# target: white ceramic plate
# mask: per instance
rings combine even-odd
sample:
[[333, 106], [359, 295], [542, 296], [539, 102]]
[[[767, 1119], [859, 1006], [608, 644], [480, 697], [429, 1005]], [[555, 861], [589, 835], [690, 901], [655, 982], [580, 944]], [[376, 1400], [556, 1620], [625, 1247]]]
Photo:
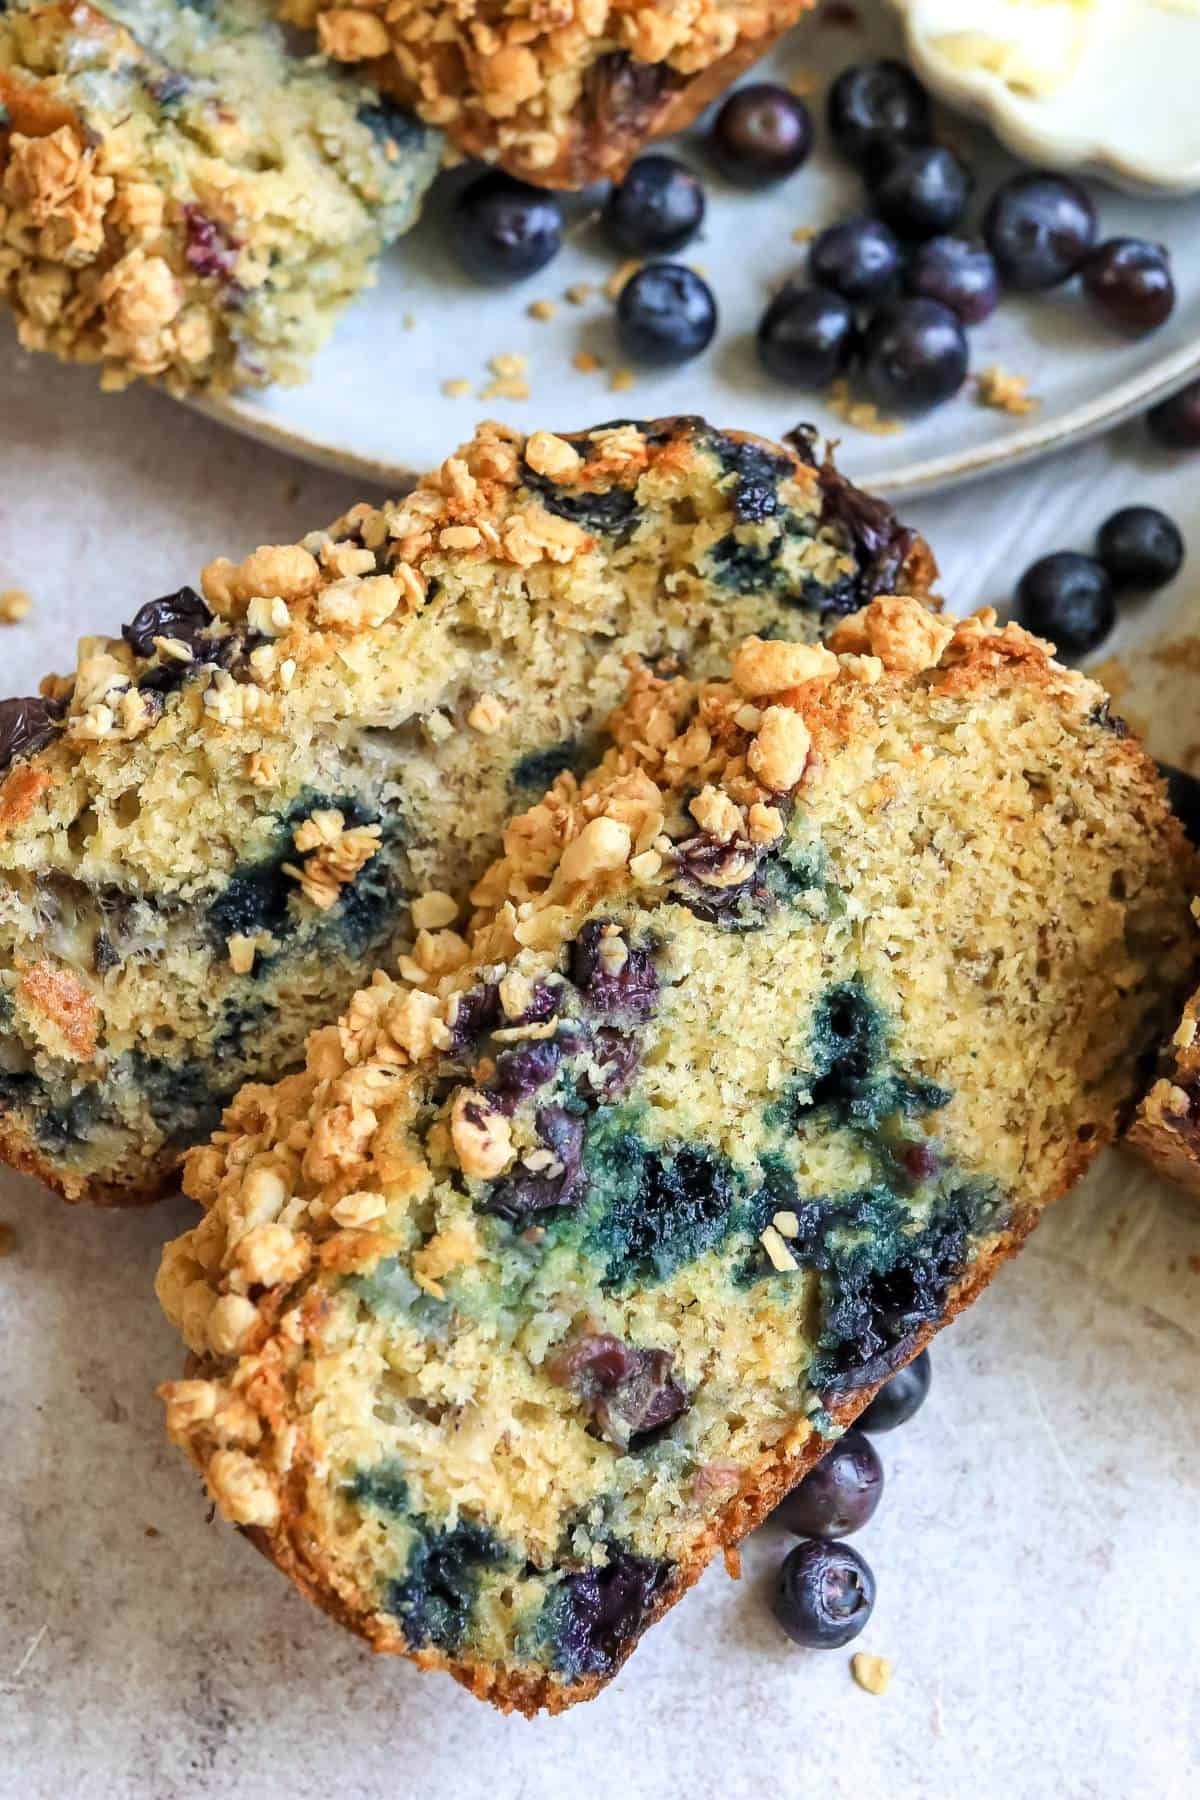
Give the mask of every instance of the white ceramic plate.
[[[972, 369], [995, 365], [1026, 378], [1039, 406], [1022, 417], [979, 406], [971, 391], [893, 435], [872, 435], [847, 424], [817, 394], [779, 386], [761, 371], [754, 356], [753, 331], [770, 294], [785, 277], [803, 272], [808, 250], [791, 235], [799, 228], [817, 228], [863, 205], [862, 187], [823, 141], [824, 92], [838, 70], [869, 55], [899, 52], [900, 24], [880, 7], [855, 30], [816, 20], [795, 30], [760, 67], [774, 79], [810, 81], [820, 143], [808, 166], [782, 185], [758, 193], [735, 190], [705, 170], [700, 127], [672, 146], [706, 175], [710, 205], [704, 235], [680, 254], [704, 273], [717, 295], [722, 323], [707, 355], [673, 372], [638, 372], [631, 387], [611, 388], [612, 373], [626, 364], [612, 336], [611, 307], [601, 288], [619, 264], [591, 221], [586, 198], [573, 202], [568, 244], [548, 269], [518, 287], [492, 291], [461, 276], [445, 243], [446, 194], [434, 193], [421, 226], [386, 259], [379, 285], [350, 309], [306, 386], [203, 404], [206, 410], [252, 436], [387, 487], [400, 487], [439, 460], [485, 416], [526, 428], [579, 428], [611, 418], [689, 412], [776, 438], [801, 419], [842, 441], [841, 462], [856, 478], [897, 497], [940, 488], [1079, 440], [1138, 410], [1200, 369], [1200, 200], [1134, 198], [1107, 188], [1097, 190], [1104, 236], [1126, 233], [1166, 240], [1172, 249], [1180, 298], [1171, 321], [1152, 337], [1128, 344], [1095, 322], [1074, 286], [1041, 297], [1009, 299], [972, 337]], [[946, 134], [968, 153], [982, 197], [1018, 165], [981, 128], [948, 116]], [[489, 359], [499, 353], [527, 358], [528, 400], [488, 396]], [[557, 302], [554, 319], [539, 322], [526, 309], [542, 298]], [[564, 300], [568, 287], [591, 282], [593, 295], [580, 307]], [[586, 374], [572, 366], [578, 351], [590, 352], [604, 367]], [[470, 395], [451, 399], [442, 390], [445, 380], [470, 382]]]

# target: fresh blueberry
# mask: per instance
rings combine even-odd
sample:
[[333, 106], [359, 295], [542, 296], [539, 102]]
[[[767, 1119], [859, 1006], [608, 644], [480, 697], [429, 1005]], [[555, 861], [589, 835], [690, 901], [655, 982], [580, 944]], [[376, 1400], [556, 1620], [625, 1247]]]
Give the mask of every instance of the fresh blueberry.
[[991, 315], [999, 302], [999, 279], [994, 259], [984, 246], [959, 237], [937, 235], [916, 248], [906, 270], [906, 283], [911, 293], [939, 301], [953, 310], [965, 326], [978, 325]]
[[1097, 227], [1096, 210], [1088, 193], [1071, 178], [1047, 172], [1028, 172], [1012, 178], [998, 189], [989, 205], [983, 221], [984, 238], [995, 259], [1004, 284], [1013, 289], [1031, 291], [1054, 287], [1072, 277], [1095, 242]]
[[727, 179], [740, 186], [755, 187], [773, 183], [793, 173], [806, 161], [813, 144], [812, 118], [803, 102], [786, 88], [772, 83], [757, 81], [735, 91], [724, 101], [711, 127], [709, 149], [716, 166]]
[[1147, 506], [1132, 506], [1120, 510], [1109, 518], [1099, 530], [1096, 557], [1107, 571], [1115, 587], [1151, 591], [1166, 585], [1176, 576], [1184, 560], [1185, 546], [1181, 532], [1173, 520], [1158, 509]]
[[698, 178], [679, 161], [662, 153], [645, 156], [633, 164], [622, 182], [612, 189], [602, 215], [603, 229], [618, 248], [639, 255], [673, 252], [683, 247], [701, 229], [706, 205], [704, 190]]
[[880, 300], [894, 288], [900, 264], [899, 246], [891, 230], [881, 220], [860, 216], [837, 222], [820, 233], [811, 245], [809, 267], [814, 282], [852, 302], [870, 302]]
[[470, 184], [457, 199], [452, 218], [453, 239], [460, 263], [471, 276], [482, 282], [498, 285], [520, 280], [543, 268], [559, 251], [562, 241], [563, 216], [556, 196], [497, 172], [488, 172]]
[[779, 1625], [795, 1643], [810, 1649], [839, 1648], [855, 1638], [867, 1624], [874, 1607], [876, 1589], [874, 1575], [863, 1558], [847, 1543], [810, 1540], [797, 1545], [785, 1557], [778, 1572], [774, 1610]]
[[1115, 604], [1111, 580], [1106, 569], [1095, 559], [1073, 551], [1060, 551], [1036, 560], [1021, 579], [1016, 597], [1020, 621], [1033, 632], [1052, 641], [1061, 653], [1080, 656], [1099, 646], [1115, 624]]
[[949, 400], [961, 388], [968, 369], [969, 355], [965, 332], [956, 314], [936, 300], [918, 297], [889, 303], [880, 309], [869, 322], [864, 336], [863, 365], [866, 384], [873, 397], [884, 409], [905, 413], [921, 412]]
[[931, 1381], [931, 1358], [926, 1349], [887, 1380], [857, 1421], [858, 1429], [870, 1433], [885, 1432], [897, 1428], [913, 1417], [923, 1404], [929, 1392]]
[[707, 283], [697, 273], [678, 263], [651, 263], [635, 273], [621, 290], [616, 309], [616, 332], [622, 348], [635, 360], [653, 366], [671, 366], [685, 362], [705, 351], [715, 334], [718, 314], [715, 299]]
[[1165, 323], [1174, 308], [1176, 294], [1167, 247], [1136, 238], [1120, 237], [1101, 242], [1085, 259], [1080, 270], [1083, 289], [1095, 311], [1108, 324], [1127, 337], [1145, 336]]
[[828, 1450], [822, 1459], [777, 1508], [773, 1517], [798, 1536], [830, 1540], [845, 1537], [863, 1527], [873, 1515], [883, 1492], [884, 1474], [881, 1461], [869, 1439], [860, 1431], [850, 1430]]
[[823, 289], [787, 284], [768, 306], [760, 322], [755, 343], [760, 361], [770, 374], [784, 383], [810, 388], [823, 388], [851, 364], [856, 338], [855, 316], [847, 299]]
[[840, 74], [829, 91], [828, 124], [835, 148], [846, 160], [861, 170], [869, 170], [879, 155], [901, 145], [916, 146], [930, 141], [930, 108], [927, 93], [913, 73], [899, 62], [884, 59], [851, 66]]
[[1153, 407], [1147, 414], [1147, 427], [1152, 438], [1162, 446], [1171, 449], [1200, 449], [1200, 378], [1192, 381]]
[[919, 241], [954, 231], [965, 215], [972, 184], [966, 165], [949, 149], [938, 145], [902, 149], [888, 158], [873, 189], [874, 203], [882, 219], [903, 239]]

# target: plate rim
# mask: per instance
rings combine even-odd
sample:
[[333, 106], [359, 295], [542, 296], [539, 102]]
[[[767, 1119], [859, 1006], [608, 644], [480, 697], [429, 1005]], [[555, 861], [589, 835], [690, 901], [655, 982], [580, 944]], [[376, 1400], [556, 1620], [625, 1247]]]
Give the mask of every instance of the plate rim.
[[[1143, 411], [1200, 372], [1200, 338], [1062, 414], [1033, 420], [1021, 429], [992, 442], [927, 458], [868, 478], [871, 490], [890, 499], [907, 500], [943, 492], [971, 481], [1012, 469], [1096, 436]], [[424, 471], [364, 454], [293, 425], [281, 423], [254, 398], [236, 394], [180, 396], [188, 407], [266, 446], [332, 472], [357, 477], [397, 495], [412, 488]], [[851, 444], [840, 439], [844, 462], [853, 474]]]

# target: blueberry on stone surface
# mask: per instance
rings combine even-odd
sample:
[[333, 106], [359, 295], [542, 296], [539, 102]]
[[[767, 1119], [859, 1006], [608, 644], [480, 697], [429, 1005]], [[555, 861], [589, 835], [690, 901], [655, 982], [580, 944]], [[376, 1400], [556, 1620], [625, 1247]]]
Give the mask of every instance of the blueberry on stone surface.
[[1196, 378], [1150, 409], [1146, 416], [1148, 431], [1155, 442], [1168, 449], [1185, 450], [1200, 449], [1200, 378]]
[[867, 1624], [874, 1607], [876, 1589], [874, 1575], [863, 1558], [846, 1543], [811, 1540], [799, 1544], [785, 1556], [778, 1573], [774, 1603], [775, 1619], [791, 1639], [800, 1646], [813, 1649], [839, 1648], [854, 1639]]
[[771, 300], [759, 324], [756, 340], [758, 358], [766, 370], [779, 381], [808, 388], [822, 388], [846, 370], [852, 361], [857, 336], [855, 318], [849, 301], [837, 294], [821, 288], [807, 288], [789, 283]]
[[971, 178], [965, 164], [949, 149], [939, 145], [903, 149], [888, 158], [873, 188], [874, 203], [882, 220], [901, 238], [917, 242], [954, 231], [964, 217], [971, 193]]
[[984, 246], [963, 238], [943, 235], [931, 238], [916, 248], [906, 269], [905, 283], [911, 293], [935, 300], [950, 308], [966, 326], [979, 324], [989, 317], [998, 305], [1000, 294], [998, 273], [994, 259]]
[[1080, 184], [1067, 177], [1047, 172], [1028, 172], [1012, 178], [995, 192], [983, 221], [984, 238], [997, 263], [1002, 281], [1010, 288], [1026, 291], [1047, 289], [1066, 281], [1075, 273], [1096, 240], [1097, 220], [1094, 203]]
[[838, 221], [817, 235], [810, 249], [809, 269], [814, 283], [855, 303], [881, 300], [895, 285], [900, 265], [900, 252], [896, 238], [888, 226], [878, 219], [862, 216]]
[[863, 368], [866, 385], [874, 400], [886, 410], [905, 413], [925, 411], [953, 397], [963, 385], [968, 369], [969, 351], [962, 323], [954, 312], [936, 300], [916, 297], [885, 304], [868, 323], [863, 342]]
[[677, 251], [696, 235], [702, 225], [706, 206], [704, 190], [698, 178], [676, 158], [661, 154], [650, 154], [634, 163], [621, 183], [612, 189], [602, 215], [602, 225], [608, 237], [619, 249], [636, 254], [658, 254]]
[[798, 1536], [831, 1540], [844, 1537], [863, 1527], [875, 1512], [883, 1491], [884, 1475], [882, 1464], [871, 1442], [861, 1431], [849, 1430], [843, 1435], [775, 1510], [773, 1517]]
[[736, 90], [723, 102], [710, 130], [709, 147], [714, 163], [729, 181], [750, 188], [774, 183], [796, 171], [808, 157], [814, 140], [811, 117], [804, 103], [787, 88], [768, 82], [755, 82]]
[[923, 1404], [929, 1392], [931, 1381], [931, 1359], [928, 1351], [924, 1350], [886, 1381], [857, 1421], [858, 1431], [875, 1434], [895, 1429], [913, 1417]]
[[1019, 621], [1035, 634], [1047, 638], [1065, 655], [1082, 655], [1096, 648], [1114, 627], [1116, 612], [1112, 584], [1107, 570], [1097, 560], [1074, 551], [1061, 551], [1045, 556], [1034, 563], [1022, 577], [1016, 594]]
[[1150, 333], [1164, 324], [1174, 309], [1176, 293], [1166, 246], [1130, 237], [1120, 237], [1104, 241], [1089, 253], [1079, 270], [1084, 292], [1099, 318], [1122, 334], [1133, 339]]
[[1097, 541], [1097, 558], [1107, 571], [1115, 587], [1152, 591], [1169, 583], [1178, 572], [1184, 560], [1185, 546], [1181, 532], [1173, 520], [1159, 509], [1147, 506], [1132, 506], [1117, 511], [1101, 526]]
[[698, 274], [681, 264], [665, 262], [650, 264], [635, 273], [622, 288], [616, 308], [616, 333], [621, 346], [634, 360], [651, 366], [668, 367], [690, 360], [708, 348], [717, 328], [717, 306], [710, 287]]
[[880, 153], [904, 146], [927, 144], [931, 130], [929, 97], [921, 83], [907, 67], [895, 60], [881, 59], [851, 66], [840, 74], [830, 90], [827, 115], [831, 138], [839, 154], [859, 169], [868, 171]]
[[494, 171], [480, 176], [460, 193], [452, 213], [453, 242], [462, 267], [478, 281], [499, 285], [522, 279], [542, 269], [561, 248], [563, 221], [560, 205], [554, 195]]

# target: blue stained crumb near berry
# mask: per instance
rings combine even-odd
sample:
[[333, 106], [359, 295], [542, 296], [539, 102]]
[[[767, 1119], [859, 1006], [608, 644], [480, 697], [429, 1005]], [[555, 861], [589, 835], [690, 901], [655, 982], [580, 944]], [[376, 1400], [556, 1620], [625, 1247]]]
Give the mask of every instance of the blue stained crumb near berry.
[[1049, 640], [1066, 656], [1081, 656], [1097, 648], [1111, 632], [1117, 615], [1111, 576], [1097, 560], [1074, 551], [1058, 551], [1039, 559], [1023, 574], [1017, 590], [1017, 612], [1021, 623], [1034, 634]]
[[928, 94], [916, 76], [904, 65], [888, 58], [854, 64], [839, 75], [830, 89], [827, 105], [827, 121], [834, 147], [842, 157], [865, 173], [871, 170], [880, 156], [898, 147], [928, 144], [931, 131], [931, 112]]
[[861, 1430], [850, 1430], [832, 1444], [823, 1457], [775, 1509], [771, 1517], [799, 1537], [832, 1540], [850, 1535], [863, 1527], [875, 1513], [883, 1492], [884, 1470], [877, 1452]]
[[628, 253], [641, 255], [677, 252], [697, 234], [703, 223], [706, 206], [704, 190], [697, 176], [676, 158], [658, 153], [639, 158], [611, 191], [601, 216], [603, 230], [618, 248]]
[[562, 207], [553, 195], [495, 171], [476, 178], [459, 196], [452, 212], [452, 238], [458, 258], [465, 271], [480, 282], [502, 285], [528, 277], [548, 264], [561, 248], [563, 225]]
[[408, 1484], [398, 1464], [386, 1463], [359, 1472], [349, 1485], [348, 1494], [358, 1504], [404, 1520], [413, 1533], [403, 1574], [388, 1582], [383, 1598], [384, 1609], [398, 1620], [410, 1649], [431, 1646], [451, 1654], [458, 1650], [467, 1636], [483, 1569], [503, 1565], [510, 1558], [490, 1531], [463, 1518], [450, 1530], [431, 1526], [422, 1514], [412, 1509]]
[[784, 1559], [778, 1572], [774, 1600], [774, 1617], [792, 1641], [804, 1648], [828, 1649], [841, 1647], [859, 1635], [871, 1617], [876, 1597], [876, 1582], [868, 1563], [846, 1543], [811, 1540], [797, 1545]]
[[1149, 592], [1166, 585], [1180, 572], [1185, 556], [1185, 544], [1179, 527], [1167, 514], [1154, 507], [1138, 505], [1121, 509], [1104, 522], [1098, 533], [1096, 555], [1117, 588]]
[[769, 82], [754, 82], [732, 92], [721, 105], [710, 129], [708, 147], [713, 161], [727, 180], [747, 188], [775, 184], [798, 170], [810, 154], [814, 139], [811, 117], [803, 101], [785, 87]]
[[1004, 284], [1015, 290], [1034, 291], [1058, 286], [1074, 275], [1097, 239], [1097, 211], [1087, 191], [1075, 180], [1049, 171], [1023, 172], [1004, 183], [993, 195], [982, 222], [985, 242], [995, 258]]
[[924, 1404], [931, 1386], [932, 1365], [929, 1350], [922, 1350], [919, 1354], [892, 1375], [883, 1385], [857, 1421], [858, 1430], [869, 1434], [886, 1432], [895, 1429], [908, 1422]]
[[683, 265], [669, 262], [656, 262], [639, 269], [622, 287], [617, 304], [615, 325], [619, 344], [633, 360], [650, 366], [667, 367], [689, 361], [707, 349], [718, 327], [717, 303], [705, 279]]
[[658, 976], [651, 951], [645, 946], [632, 946], [607, 920], [593, 919], [585, 923], [569, 951], [569, 978], [579, 989], [590, 1009], [602, 1014], [622, 1014], [644, 1019], [653, 1011], [659, 992]]

